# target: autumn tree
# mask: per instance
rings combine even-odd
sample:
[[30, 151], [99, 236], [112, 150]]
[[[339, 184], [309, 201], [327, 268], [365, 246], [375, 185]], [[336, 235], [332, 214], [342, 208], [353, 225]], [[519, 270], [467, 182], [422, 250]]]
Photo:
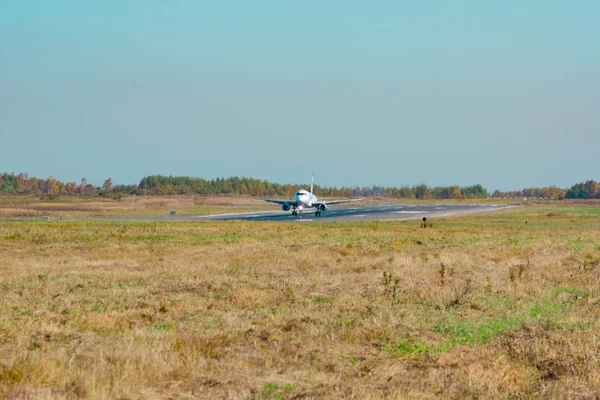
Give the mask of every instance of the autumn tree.
[[112, 190], [113, 189], [113, 185], [112, 180], [109, 176], [109, 178], [105, 180], [103, 185], [102, 187], [104, 191], [108, 192]]
[[458, 186], [453, 186], [449, 188], [449, 199], [459, 199], [463, 198], [463, 196], [461, 190]]
[[77, 186], [75, 182], [67, 182], [65, 186], [65, 193], [68, 195], [72, 196], [77, 195]]
[[80, 196], [84, 196], [86, 195], [85, 191], [88, 184], [86, 178], [82, 177], [81, 180], [81, 182], [78, 188], [78, 192]]
[[30, 191], [30, 181], [29, 177], [27, 173], [23, 174], [24, 173], [18, 173], [17, 178], [18, 187], [17, 189], [18, 193], [29, 193]]
[[62, 183], [61, 183], [54, 178], [54, 177], [51, 176], [46, 179], [41, 181], [41, 183], [40, 187], [42, 191], [42, 195], [43, 194], [47, 196], [57, 196], [61, 194], [61, 187]]

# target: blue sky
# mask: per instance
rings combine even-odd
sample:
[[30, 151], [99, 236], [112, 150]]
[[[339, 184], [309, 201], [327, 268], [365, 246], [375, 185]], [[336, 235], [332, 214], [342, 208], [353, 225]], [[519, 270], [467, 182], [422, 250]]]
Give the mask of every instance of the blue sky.
[[600, 179], [600, 1], [487, 1], [374, 2], [354, 1], [126, 1], [104, 0], [100, 2], [0, 0], [0, 170], [78, 181], [83, 177], [99, 185], [109, 175], [117, 183], [132, 183], [151, 173], [210, 177], [240, 175], [287, 183], [309, 182], [311, 172], [321, 185], [440, 185], [481, 183], [489, 189], [512, 189], [553, 184], [564, 186], [587, 179]]

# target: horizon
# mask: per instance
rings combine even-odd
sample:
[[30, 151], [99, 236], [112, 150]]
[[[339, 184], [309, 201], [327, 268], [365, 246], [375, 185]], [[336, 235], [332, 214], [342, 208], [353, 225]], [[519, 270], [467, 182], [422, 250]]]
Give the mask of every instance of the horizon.
[[[53, 175], [43, 176], [32, 175], [26, 172], [9, 172], [5, 171], [0, 173], [0, 178], [4, 173], [17, 175], [22, 174], [26, 175], [30, 178], [47, 179], [51, 177], [63, 183], [73, 182], [79, 185], [82, 179], [86, 179], [87, 183], [97, 187], [101, 187], [105, 180], [110, 179], [113, 185], [121, 185], [126, 186], [133, 185], [138, 186], [143, 179], [150, 176], [158, 176], [178, 178], [179, 177], [185, 177], [193, 179], [201, 179], [209, 181], [220, 179], [228, 179], [232, 178], [260, 180], [279, 185], [287, 185], [297, 187], [310, 187], [310, 182], [306, 184], [289, 182], [282, 182], [248, 176], [242, 176], [238, 175], [228, 176], [206, 177], [185, 175], [170, 175], [158, 174], [146, 175], [134, 182], [122, 183], [116, 182], [110, 177], [105, 178], [99, 183], [83, 177], [77, 180], [64, 180]], [[414, 187], [420, 185], [425, 185], [432, 189], [436, 187], [453, 187], [457, 186], [461, 188], [470, 187], [480, 185], [484, 187], [488, 191], [490, 195], [495, 191], [506, 192], [520, 191], [527, 189], [554, 187], [567, 190], [577, 184], [589, 181], [596, 181], [595, 179], [590, 178], [575, 182], [566, 186], [561, 186], [553, 184], [542, 186], [528, 186], [520, 188], [503, 190], [498, 188], [488, 187], [486, 185], [476, 182], [464, 185], [452, 184], [431, 185], [426, 182], [420, 182], [413, 184], [401, 184], [396, 186], [372, 184], [362, 185], [352, 185], [348, 186], [342, 185], [328, 185], [320, 184], [316, 179], [314, 183], [315, 187], [339, 189], [340, 188], [371, 188], [375, 187], [388, 188]]]
[[6, 2], [0, 5], [0, 57], [8, 62], [0, 63], [0, 139], [5, 150], [0, 160], [0, 171], [28, 171], [33, 177], [52, 173], [58, 180], [101, 182], [110, 176], [115, 184], [129, 184], [151, 174], [206, 177], [249, 176], [273, 182], [309, 182], [313, 172], [322, 186], [439, 186], [482, 184], [486, 188], [505, 191], [554, 185], [563, 188], [589, 179], [600, 180], [596, 153], [600, 143], [600, 74], [600, 45], [600, 2], [552, 4], [539, 0], [524, 4], [514, 0], [490, 5], [472, 1], [401, 4], [387, 0], [369, 6], [358, 1], [285, 3], [270, 1], [258, 3], [180, 2], [166, 4], [154, 1], [83, 3], [59, 0], [52, 2]]

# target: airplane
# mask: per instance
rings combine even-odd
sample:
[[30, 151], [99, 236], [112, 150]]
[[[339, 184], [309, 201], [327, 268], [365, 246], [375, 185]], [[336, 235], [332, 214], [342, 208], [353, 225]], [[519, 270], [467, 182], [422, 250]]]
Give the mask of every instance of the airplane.
[[316, 208], [315, 217], [320, 217], [322, 212], [328, 211], [329, 205], [363, 200], [365, 198], [339, 200], [323, 201], [319, 201], [313, 192], [314, 182], [314, 175], [312, 176], [310, 187], [310, 191], [304, 190], [299, 190], [295, 195], [295, 200], [282, 200], [262, 198], [255, 198], [258, 200], [262, 200], [268, 202], [280, 204], [282, 206], [282, 210], [287, 212], [292, 208], [292, 215], [300, 217], [300, 213], [306, 208]]

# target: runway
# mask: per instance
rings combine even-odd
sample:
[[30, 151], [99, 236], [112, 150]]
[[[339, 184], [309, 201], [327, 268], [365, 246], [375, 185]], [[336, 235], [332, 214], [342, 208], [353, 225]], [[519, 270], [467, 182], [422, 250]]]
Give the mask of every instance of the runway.
[[154, 217], [127, 217], [109, 218], [113, 220], [136, 221], [220, 221], [233, 220], [287, 222], [339, 222], [380, 221], [391, 221], [427, 218], [429, 219], [455, 215], [494, 211], [516, 207], [508, 205], [447, 204], [382, 204], [380, 205], [363, 205], [331, 206], [327, 212], [323, 212], [320, 217], [316, 217], [314, 211], [304, 211], [298, 216], [292, 216], [290, 212], [285, 212], [281, 210], [252, 212], [231, 213], [195, 216], [180, 216], [174, 215]]

